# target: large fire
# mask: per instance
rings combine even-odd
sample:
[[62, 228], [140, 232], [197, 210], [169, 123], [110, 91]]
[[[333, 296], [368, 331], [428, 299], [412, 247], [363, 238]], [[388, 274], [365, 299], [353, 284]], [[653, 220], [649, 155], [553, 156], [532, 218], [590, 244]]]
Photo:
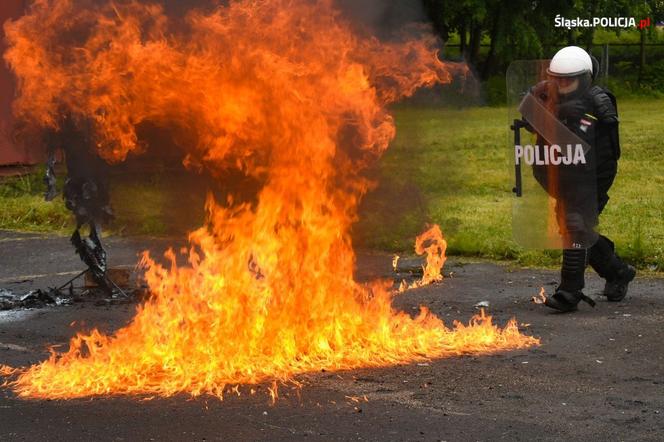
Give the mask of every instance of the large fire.
[[183, 23], [173, 26], [159, 5], [135, 1], [106, 2], [62, 0], [35, 0], [27, 15], [5, 25], [9, 48], [4, 56], [21, 82], [14, 110], [19, 117], [43, 126], [54, 125], [61, 109], [95, 118], [99, 151], [108, 161], [120, 161], [138, 148], [136, 126], [145, 121], [178, 129], [187, 135], [179, 141], [189, 158], [220, 174], [232, 166], [264, 182], [257, 204], [208, 201], [206, 225], [189, 235], [188, 266], [176, 266], [174, 252], [168, 252], [172, 265], [161, 267], [146, 254], [143, 260], [151, 294], [128, 326], [109, 336], [96, 331], [76, 335], [65, 353], [52, 354], [46, 362], [22, 370], [12, 385], [22, 398], [66, 398], [113, 394], [208, 394], [222, 397], [227, 385], [289, 380], [299, 373], [386, 365], [474, 352], [488, 352], [532, 346], [539, 341], [520, 334], [514, 321], [501, 330], [486, 315], [450, 329], [424, 307], [415, 318], [391, 308], [391, 283], [359, 284], [353, 280], [354, 255], [348, 230], [356, 219], [358, 203], [371, 184], [361, 173], [382, 154], [396, 133], [387, 106], [421, 87], [449, 81], [460, 67], [439, 62], [432, 37], [385, 43], [357, 33], [328, 0], [235, 0], [210, 12], [191, 12]]

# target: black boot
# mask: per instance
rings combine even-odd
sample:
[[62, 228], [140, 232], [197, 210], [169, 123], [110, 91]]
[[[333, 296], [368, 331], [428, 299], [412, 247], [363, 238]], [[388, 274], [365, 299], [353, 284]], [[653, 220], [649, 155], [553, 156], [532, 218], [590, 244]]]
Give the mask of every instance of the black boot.
[[563, 251], [563, 260], [561, 272], [561, 283], [552, 296], [546, 298], [545, 305], [560, 312], [570, 312], [576, 310], [579, 302], [583, 300], [594, 307], [595, 303], [592, 299], [583, 294], [582, 290], [584, 286], [584, 275], [587, 262], [587, 253], [585, 249], [568, 249]]
[[613, 302], [619, 302], [623, 300], [627, 293], [629, 283], [636, 277], [636, 269], [630, 265], [624, 265], [626, 266], [619, 271], [618, 270], [616, 279], [609, 281], [607, 279], [604, 290], [602, 294], [607, 297], [608, 301]]
[[591, 307], [595, 307], [596, 305], [595, 301], [591, 298], [585, 295], [582, 291], [568, 292], [558, 288], [552, 296], [546, 298], [544, 304], [549, 307], [564, 313], [574, 311], [578, 309], [578, 303], [581, 301], [587, 302]]
[[563, 313], [569, 312], [577, 310], [577, 306], [584, 295], [581, 291], [569, 292], [562, 290], [559, 287], [554, 294], [545, 299], [544, 305]]
[[604, 236], [600, 236], [599, 240], [590, 250], [589, 262], [598, 275], [606, 280], [605, 288], [602, 294], [611, 302], [618, 302], [623, 300], [627, 293], [629, 283], [635, 278], [636, 274], [635, 268], [625, 263], [615, 254], [613, 242]]

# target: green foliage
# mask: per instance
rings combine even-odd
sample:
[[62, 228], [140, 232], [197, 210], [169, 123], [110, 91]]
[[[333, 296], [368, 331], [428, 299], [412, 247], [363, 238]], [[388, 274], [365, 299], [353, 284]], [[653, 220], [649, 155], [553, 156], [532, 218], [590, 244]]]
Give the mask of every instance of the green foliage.
[[[158, 172], [131, 179], [124, 179], [123, 175], [112, 179], [111, 202], [116, 218], [104, 230], [113, 233], [129, 235], [181, 235], [202, 225], [204, 216], [205, 191], [192, 192], [190, 186], [178, 179], [165, 179], [162, 173]], [[22, 176], [4, 179], [0, 184], [0, 229], [68, 234], [74, 229], [74, 216], [66, 208], [61, 194], [49, 203], [44, 200], [45, 185], [43, 181], [44, 168]], [[58, 176], [57, 188], [62, 191], [65, 173], [60, 172]]]
[[[43, 179], [43, 169], [41, 171], [17, 177], [5, 178], [0, 184], [0, 229], [10, 229], [28, 231], [49, 231], [62, 232], [73, 218], [63, 205], [61, 198], [49, 203], [44, 201], [43, 196], [46, 188]], [[60, 179], [60, 189], [62, 186], [62, 179]]]
[[[640, 32], [636, 29], [619, 30], [615, 31], [606, 29], [596, 29], [594, 37], [594, 45], [613, 44], [631, 44], [635, 45], [640, 43]], [[655, 28], [653, 28], [652, 35], [649, 36], [649, 41], [656, 42], [661, 38], [662, 31]]]
[[646, 65], [644, 68], [642, 79], [641, 86], [652, 90], [653, 91], [659, 91], [664, 93], [664, 60], [658, 60], [660, 61]]
[[[609, 28], [575, 28], [555, 27], [556, 15], [568, 19], [602, 17], [633, 17], [637, 19], [649, 17], [654, 21], [664, 20], [664, 1], [645, 2], [634, 0], [584, 0], [557, 2], [514, 0], [507, 3], [497, 0], [465, 0], [460, 2], [449, 0], [422, 0], [436, 31], [445, 43], [462, 44], [464, 49], [462, 57], [479, 72], [483, 81], [494, 75], [503, 74], [512, 60], [550, 57], [561, 47], [572, 44], [588, 48], [594, 45], [624, 43], [637, 44], [641, 42], [641, 31], [633, 29]], [[664, 32], [652, 26], [644, 32], [645, 42], [663, 41]], [[486, 53], [473, 48], [473, 42], [491, 45]], [[638, 60], [638, 47], [633, 59]]]
[[[659, 0], [648, 2], [633, 0], [583, 0], [559, 2], [516, 0], [507, 3], [497, 0], [422, 0], [435, 29], [445, 43], [452, 45], [461, 45], [460, 49], [447, 47], [443, 56], [452, 59], [462, 58], [471, 65], [482, 81], [485, 102], [491, 105], [505, 104], [498, 77], [503, 76], [512, 60], [550, 58], [562, 47], [573, 44], [588, 48], [600, 59], [602, 44], [611, 44], [610, 53], [612, 86], [623, 95], [636, 97], [649, 95], [662, 96], [664, 77], [658, 63], [664, 58], [664, 47], [645, 47], [646, 63], [641, 67], [640, 57], [642, 32], [637, 29], [605, 28], [575, 28], [555, 27], [555, 16], [567, 18], [619, 17], [650, 18], [655, 22], [664, 20], [664, 2]], [[644, 43], [664, 42], [664, 30], [652, 26], [644, 31]], [[482, 48], [472, 48], [473, 41], [488, 45]], [[633, 46], [617, 46], [626, 44]]]
[[[664, 97], [664, 59], [660, 59], [644, 66], [643, 72], [639, 82], [638, 68], [637, 64], [630, 60], [619, 61], [613, 64], [613, 70], [615, 74], [609, 77], [608, 87], [618, 95], [625, 97], [652, 97], [650, 98]], [[664, 46], [659, 52], [664, 53]]]
[[489, 78], [484, 84], [485, 95], [487, 104], [493, 106], [504, 106], [506, 102], [506, 81], [504, 76], [497, 75]]

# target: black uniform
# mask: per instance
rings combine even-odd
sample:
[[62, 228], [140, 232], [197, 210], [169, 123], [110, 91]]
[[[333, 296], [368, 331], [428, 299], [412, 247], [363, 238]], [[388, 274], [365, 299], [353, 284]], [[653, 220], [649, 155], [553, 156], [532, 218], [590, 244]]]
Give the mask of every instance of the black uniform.
[[[596, 175], [597, 179], [598, 213], [602, 212], [609, 200], [608, 192], [614, 181], [618, 169], [617, 164], [621, 154], [619, 135], [619, 121], [615, 97], [609, 92], [598, 86], [593, 86], [587, 94], [591, 100], [598, 122], [596, 134], [597, 158]], [[617, 257], [614, 250], [614, 243], [605, 236], [600, 235], [598, 240], [589, 252], [589, 263], [600, 276], [610, 282], [620, 278], [628, 266]]]
[[[611, 299], [611, 294], [607, 292], [615, 281], [627, 280], [626, 273], [635, 271], [616, 256], [613, 242], [604, 236], [598, 234], [594, 231], [598, 223], [597, 215], [601, 214], [609, 200], [608, 193], [617, 174], [617, 164], [620, 157], [619, 122], [615, 97], [607, 90], [599, 86], [592, 86], [569, 97], [560, 96], [555, 108], [559, 120], [591, 146], [589, 162], [593, 166], [596, 180], [596, 188], [591, 192], [574, 185], [578, 181], [574, 175], [584, 173], [583, 166], [563, 167], [558, 178], [560, 182], [558, 199], [565, 204], [558, 204], [557, 213], [559, 225], [574, 237], [592, 238], [593, 245], [590, 249], [580, 248], [571, 248], [563, 250], [563, 260], [561, 272], [561, 282], [554, 296], [564, 304], [575, 306], [581, 298], [594, 305], [592, 300], [583, 295], [585, 267], [589, 264], [608, 283], [604, 293], [612, 300], [623, 299]], [[546, 168], [533, 167], [533, 172], [535, 177], [545, 188], [549, 188], [546, 175]], [[539, 84], [532, 93], [545, 90], [546, 84]], [[552, 307], [557, 308], [561, 306], [554, 300]], [[627, 293], [625, 284], [623, 292]]]

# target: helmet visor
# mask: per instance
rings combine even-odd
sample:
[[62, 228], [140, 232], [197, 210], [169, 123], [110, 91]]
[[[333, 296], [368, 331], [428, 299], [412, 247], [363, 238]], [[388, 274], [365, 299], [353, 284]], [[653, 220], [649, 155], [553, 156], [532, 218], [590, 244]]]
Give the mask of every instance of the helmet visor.
[[559, 93], [564, 94], [568, 94], [573, 92], [577, 90], [579, 86], [579, 77], [558, 77], [552, 76], [550, 78], [556, 86]]
[[547, 68], [547, 73], [550, 78], [564, 78], [575, 77], [583, 74], [588, 72], [588, 70], [584, 69], [574, 72], [568, 73], [562, 74], [564, 73], [558, 73], [553, 71], [549, 68]]

